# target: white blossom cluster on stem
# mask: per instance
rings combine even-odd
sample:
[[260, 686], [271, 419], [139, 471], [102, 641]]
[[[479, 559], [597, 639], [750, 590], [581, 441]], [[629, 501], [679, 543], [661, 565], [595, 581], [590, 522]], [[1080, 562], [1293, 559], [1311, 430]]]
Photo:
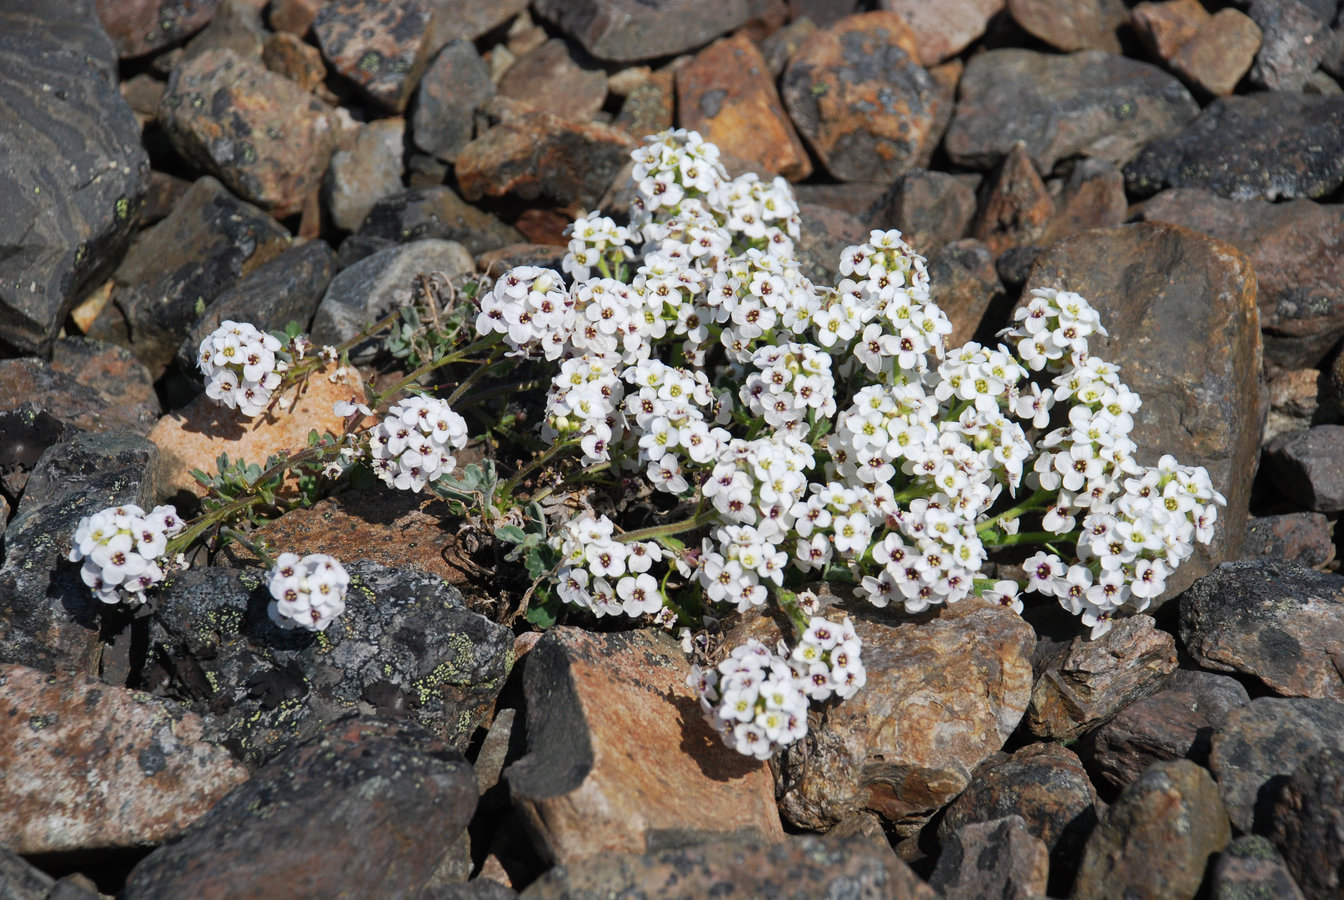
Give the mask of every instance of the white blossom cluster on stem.
[[226, 320], [203, 340], [199, 349], [197, 363], [206, 380], [206, 395], [226, 407], [237, 409], [244, 417], [254, 417], [266, 410], [288, 364], [278, 357], [282, 343], [272, 335], [261, 332], [254, 325]]
[[82, 562], [80, 577], [102, 603], [137, 605], [146, 602], [146, 591], [162, 581], [171, 562], [167, 555], [167, 542], [185, 527], [172, 505], [158, 506], [148, 513], [135, 504], [122, 504], [82, 518], [77, 525], [69, 558], [72, 562]]
[[393, 404], [369, 436], [369, 450], [374, 472], [390, 487], [419, 493], [427, 483], [455, 469], [456, 461], [452, 451], [463, 449], [467, 441], [467, 427], [465, 421], [443, 399], [413, 394]]
[[268, 589], [273, 599], [268, 608], [268, 613], [273, 622], [286, 629], [300, 628], [312, 631], [324, 631], [345, 609], [345, 597], [351, 580], [344, 567], [332, 556], [320, 552], [301, 556], [286, 552], [277, 557], [268, 577]]

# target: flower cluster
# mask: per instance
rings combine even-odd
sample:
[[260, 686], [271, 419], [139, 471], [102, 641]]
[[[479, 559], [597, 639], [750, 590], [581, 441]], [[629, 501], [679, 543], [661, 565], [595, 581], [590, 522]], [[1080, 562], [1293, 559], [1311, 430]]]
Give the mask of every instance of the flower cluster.
[[203, 340], [199, 348], [198, 365], [206, 380], [206, 395], [229, 408], [235, 408], [246, 417], [256, 416], [266, 409], [287, 365], [277, 355], [283, 344], [274, 336], [261, 332], [252, 324], [225, 321]]
[[163, 580], [170, 561], [167, 555], [167, 542], [184, 528], [173, 505], [162, 505], [147, 513], [135, 504], [124, 504], [81, 518], [75, 533], [69, 559], [75, 562], [82, 561], [81, 576], [99, 600], [109, 604], [124, 603], [135, 605], [145, 602], [147, 590]]
[[657, 580], [648, 570], [662, 559], [662, 548], [657, 542], [619, 541], [614, 536], [614, 524], [607, 517], [582, 516], [563, 525], [555, 539], [563, 559], [558, 574], [558, 593], [564, 601], [589, 610], [596, 616], [657, 614], [664, 608], [664, 596]]
[[287, 629], [302, 628], [312, 631], [324, 631], [345, 609], [345, 597], [350, 581], [348, 573], [339, 562], [327, 554], [315, 553], [301, 557], [293, 553], [282, 553], [276, 560], [268, 578], [268, 589], [273, 599], [268, 608], [269, 617], [281, 627]]
[[451, 451], [463, 449], [467, 441], [466, 422], [441, 399], [419, 395], [413, 395], [394, 404], [370, 435], [369, 450], [374, 471], [389, 487], [420, 492], [429, 481], [454, 469], [456, 460]]

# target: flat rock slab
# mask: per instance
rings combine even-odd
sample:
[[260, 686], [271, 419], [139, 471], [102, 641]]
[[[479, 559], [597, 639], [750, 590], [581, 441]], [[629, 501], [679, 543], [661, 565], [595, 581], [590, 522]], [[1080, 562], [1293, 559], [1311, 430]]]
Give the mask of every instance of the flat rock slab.
[[504, 771], [512, 796], [546, 858], [563, 865], [616, 852], [640, 853], [656, 845], [663, 834], [751, 830], [766, 842], [783, 839], [769, 767], [730, 749], [704, 720], [697, 700], [685, 681], [690, 668], [678, 646], [665, 634], [647, 631], [595, 634], [567, 626], [550, 630], [526, 656], [524, 678], [528, 754]]
[[55, 676], [17, 665], [0, 665], [0, 766], [6, 774], [0, 785], [0, 825], [8, 848], [24, 854], [150, 846], [174, 838], [231, 789], [246, 780], [249, 773], [222, 748], [205, 740], [201, 719], [174, 704], [74, 674]]
[[1180, 128], [1198, 115], [1198, 105], [1177, 79], [1155, 66], [1095, 50], [1065, 55], [1046, 54], [1022, 49], [1001, 49], [980, 53], [971, 59], [960, 82], [958, 103], [943, 144], [954, 163], [980, 170], [992, 169], [1018, 141], [1023, 141], [1039, 172], [1049, 174], [1059, 160], [1078, 155], [1101, 158], [1116, 165], [1125, 163], [1149, 141]]
[[1204, 667], [1255, 676], [1278, 695], [1344, 700], [1344, 577], [1315, 571], [1299, 564], [1276, 560], [1256, 560], [1223, 564], [1196, 583], [1181, 598], [1181, 637], [1192, 656]]
[[149, 374], [125, 347], [89, 339], [66, 337], [55, 342], [51, 361], [33, 357], [0, 360], [0, 398], [0, 409], [11, 410], [27, 405], [46, 412], [68, 427], [83, 431], [123, 430], [143, 434], [150, 430], [162, 411]]
[[1263, 459], [1266, 471], [1274, 485], [1288, 497], [1308, 509], [1333, 515], [1344, 509], [1344, 426], [1328, 424], [1280, 434], [1266, 444]]
[[593, 56], [606, 62], [631, 63], [673, 56], [697, 48], [739, 27], [751, 16], [752, 8], [748, 0], [724, 0], [709, 4], [694, 0], [538, 0], [533, 5], [535, 12], [574, 39]]
[[123, 895], [128, 899], [185, 896], [220, 900], [224, 898], [419, 897], [471, 818], [477, 802], [475, 776], [459, 752], [412, 724], [374, 719], [356, 719], [334, 724], [315, 739], [276, 758], [209, 811], [180, 841], [150, 853], [132, 872]]
[[1195, 554], [1170, 578], [1160, 602], [1174, 596], [1223, 560], [1239, 557], [1248, 514], [1250, 485], [1259, 451], [1261, 346], [1251, 261], [1230, 245], [1176, 226], [1143, 223], [1083, 232], [1049, 247], [1037, 259], [1023, 293], [1042, 286], [1078, 292], [1097, 309], [1110, 337], [1092, 336], [1089, 345], [1093, 355], [1119, 365], [1121, 379], [1143, 399], [1131, 437], [1138, 444], [1137, 461], [1152, 465], [1167, 452], [1184, 465], [1203, 465], [1229, 505], [1220, 511], [1213, 543], [1197, 546]]
[[1344, 183], [1344, 95], [1310, 95], [1280, 90], [1216, 99], [1180, 132], [1151, 141], [1125, 168], [1126, 184], [1131, 193], [1144, 197], [1166, 188], [1203, 188], [1234, 200], [1316, 198], [1329, 194]]

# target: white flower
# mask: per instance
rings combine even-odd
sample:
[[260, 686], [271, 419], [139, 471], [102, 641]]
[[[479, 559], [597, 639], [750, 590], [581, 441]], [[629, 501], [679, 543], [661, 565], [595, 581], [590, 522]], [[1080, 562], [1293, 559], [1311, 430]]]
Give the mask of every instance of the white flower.
[[198, 365], [206, 380], [206, 393], [209, 398], [230, 408], [235, 408], [246, 417], [253, 417], [266, 409], [281, 381], [280, 374], [287, 366], [277, 355], [283, 345], [272, 335], [262, 333], [251, 324], [225, 321], [202, 341], [198, 354]]
[[134, 606], [146, 601], [146, 591], [164, 579], [165, 569], [173, 564], [167, 557], [167, 540], [182, 531], [184, 525], [171, 505], [160, 506], [148, 513], [135, 504], [124, 504], [81, 518], [76, 528], [69, 557], [71, 562], [82, 562], [81, 577], [100, 601], [109, 604], [125, 603]]
[[348, 573], [338, 561], [326, 554], [316, 553], [300, 557], [293, 553], [282, 553], [276, 560], [268, 578], [268, 589], [273, 599], [267, 610], [271, 619], [285, 629], [302, 628], [312, 631], [324, 631], [345, 609], [345, 597], [350, 581]]

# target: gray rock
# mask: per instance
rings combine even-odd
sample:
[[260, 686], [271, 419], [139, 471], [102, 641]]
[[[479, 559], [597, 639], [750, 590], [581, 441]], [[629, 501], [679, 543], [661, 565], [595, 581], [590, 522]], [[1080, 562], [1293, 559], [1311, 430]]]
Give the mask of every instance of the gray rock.
[[312, 28], [314, 38], [331, 68], [346, 78], [383, 113], [399, 114], [405, 109], [431, 55], [439, 47], [431, 45], [430, 26], [435, 10], [428, 0], [329, 0], [318, 9]]
[[1212, 868], [1209, 879], [1211, 900], [1303, 900], [1303, 895], [1273, 844], [1265, 837], [1257, 835], [1246, 835], [1236, 839], [1225, 848]]
[[324, 197], [331, 220], [338, 228], [348, 231], [356, 231], [371, 208], [379, 201], [402, 190], [405, 121], [399, 118], [375, 120], [359, 129], [349, 150], [338, 150], [333, 154], [324, 181]]
[[474, 256], [525, 240], [519, 231], [490, 214], [464, 201], [451, 189], [442, 185], [412, 188], [385, 198], [372, 207], [356, 235], [362, 239], [381, 239], [397, 245], [431, 238], [458, 242]]
[[1339, 897], [1344, 890], [1344, 749], [1328, 749], [1304, 758], [1287, 783], [1282, 786], [1270, 812], [1268, 835], [1278, 847], [1303, 894], [1310, 900], [1328, 900]]
[[1266, 445], [1263, 460], [1266, 472], [1281, 492], [1297, 504], [1311, 510], [1333, 515], [1344, 509], [1344, 426], [1327, 424], [1279, 435]]
[[956, 829], [943, 847], [928, 883], [946, 900], [989, 900], [993, 898], [1027, 898], [1044, 896], [1047, 888], [1049, 855], [1045, 844], [1031, 833], [1021, 816], [1011, 815], [1001, 819], [968, 824]]
[[1271, 558], [1284, 559], [1310, 567], [1323, 565], [1331, 560], [1336, 552], [1332, 530], [1332, 523], [1321, 513], [1303, 512], [1251, 518], [1248, 523], [1244, 553], [1247, 558]]
[[495, 87], [485, 63], [470, 40], [458, 39], [445, 46], [431, 62], [418, 87], [412, 121], [412, 139], [416, 147], [446, 162], [455, 161], [458, 152], [472, 139], [475, 113], [495, 95]]
[[1246, 10], [1247, 14], [1262, 31], [1262, 42], [1249, 73], [1248, 81], [1256, 87], [1267, 90], [1300, 91], [1321, 62], [1331, 43], [1330, 24], [1335, 12], [1333, 4], [1327, 4], [1329, 9], [1314, 9], [1312, 4], [1291, 0], [1252, 0]]
[[220, 0], [207, 26], [189, 41], [183, 52], [183, 60], [191, 59], [208, 50], [227, 49], [241, 57], [260, 58], [267, 33], [261, 22], [261, 8], [248, 0]]
[[836, 209], [803, 202], [798, 210], [801, 221], [800, 239], [795, 246], [795, 252], [801, 264], [800, 268], [804, 276], [817, 285], [835, 285], [840, 279], [838, 269], [842, 254], [850, 246], [865, 243], [871, 231], [859, 218]]
[[743, 24], [752, 13], [746, 0], [728, 0], [708, 5], [692, 0], [538, 0], [534, 5], [535, 12], [574, 39], [596, 58], [607, 62], [630, 63], [673, 56], [699, 47]]
[[135, 117], [117, 89], [116, 54], [106, 34], [98, 26], [92, 0], [47, 4], [7, 3], [0, 11], [0, 142], [0, 206], [5, 210], [0, 226], [0, 352], [47, 356], [70, 307], [114, 268], [130, 240], [148, 187], [149, 164]]
[[[60, 338], [54, 345], [50, 361], [32, 357], [0, 361], [0, 397], [11, 398], [9, 402], [0, 401], [0, 409], [14, 410], [27, 406], [35, 413], [52, 417], [69, 428], [84, 431], [124, 430], [142, 435], [147, 434], [161, 415], [162, 410], [148, 372], [125, 347], [80, 337]], [[10, 451], [19, 449], [11, 443]]]
[[[963, 178], [943, 172], [924, 169], [913, 169], [900, 177], [870, 208], [867, 217], [874, 228], [898, 228], [905, 240], [920, 253], [930, 256], [938, 247], [966, 236], [976, 209], [975, 191]], [[931, 280], [931, 285], [936, 288], [937, 282]]]
[[947, 347], [960, 347], [974, 337], [991, 305], [1004, 297], [1005, 289], [999, 278], [990, 249], [974, 237], [950, 242], [933, 250], [928, 259], [931, 298], [948, 317], [954, 328], [947, 338]]
[[174, 896], [248, 896], [293, 897], [317, 896], [412, 897], [429, 882], [464, 830], [476, 806], [475, 781], [469, 765], [448, 744], [409, 723], [359, 718], [333, 724], [316, 738], [277, 757], [210, 810], [181, 839], [150, 854], [133, 869], [123, 895], [128, 900]]

